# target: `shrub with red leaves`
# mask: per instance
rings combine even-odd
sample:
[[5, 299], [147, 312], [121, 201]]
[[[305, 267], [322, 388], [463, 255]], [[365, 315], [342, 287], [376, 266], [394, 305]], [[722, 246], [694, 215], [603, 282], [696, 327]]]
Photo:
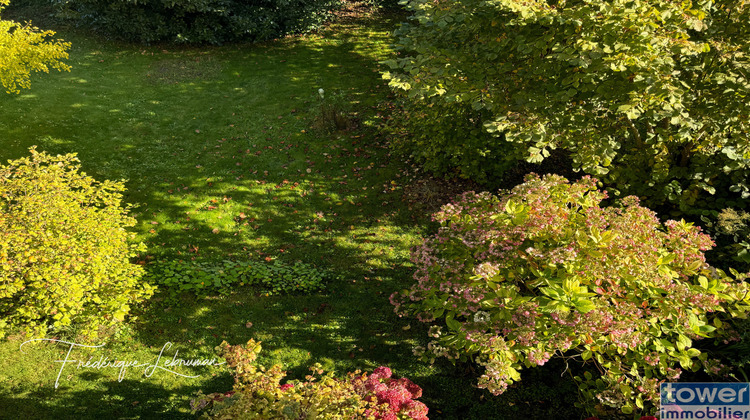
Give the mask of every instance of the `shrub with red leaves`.
[[377, 407], [368, 411], [365, 415], [374, 415], [376, 419], [391, 420], [397, 420], [400, 415], [406, 415], [408, 419], [421, 420], [427, 420], [428, 409], [426, 405], [413, 399], [421, 397], [422, 389], [407, 378], [392, 379], [392, 372], [389, 368], [381, 366], [373, 371], [371, 375], [364, 374], [353, 379], [352, 383], [359, 394], [367, 401], [377, 402]]

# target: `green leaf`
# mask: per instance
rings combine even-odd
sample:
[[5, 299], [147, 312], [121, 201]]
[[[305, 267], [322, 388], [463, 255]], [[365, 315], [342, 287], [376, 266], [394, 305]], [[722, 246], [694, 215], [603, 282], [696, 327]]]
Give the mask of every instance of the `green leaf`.
[[585, 314], [597, 308], [596, 307], [596, 306], [592, 301], [583, 299], [577, 299], [574, 303], [575, 306], [578, 311]]
[[460, 322], [455, 320], [454, 318], [454, 314], [455, 313], [451, 312], [446, 316], [446, 323], [449, 329], [453, 331], [457, 331], [461, 328], [461, 324]]

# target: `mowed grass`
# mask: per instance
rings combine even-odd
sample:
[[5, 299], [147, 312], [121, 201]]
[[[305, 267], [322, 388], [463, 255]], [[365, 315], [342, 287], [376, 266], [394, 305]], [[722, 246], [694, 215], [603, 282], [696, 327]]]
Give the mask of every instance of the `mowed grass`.
[[[217, 47], [138, 46], [105, 41], [66, 30], [57, 34], [73, 43], [69, 62], [73, 71], [33, 77], [32, 88], [17, 95], [0, 95], [0, 160], [24, 157], [32, 145], [51, 153], [77, 153], [84, 171], [98, 179], [125, 179], [126, 199], [139, 223], [133, 231], [149, 248], [139, 261], [251, 259], [277, 258], [288, 262], [303, 261], [338, 274], [321, 294], [309, 295], [261, 296], [257, 290], [239, 286], [230, 296], [182, 296], [175, 302], [158, 295], [138, 311], [128, 327], [114, 337], [97, 349], [73, 349], [71, 360], [100, 359], [155, 362], [166, 342], [174, 343], [163, 356], [209, 360], [222, 339], [236, 345], [252, 338], [263, 341], [262, 364], [282, 363], [292, 379], [301, 379], [316, 361], [339, 373], [384, 365], [422, 385], [431, 418], [568, 418], [580, 416], [571, 406], [576, 394], [572, 382], [559, 376], [560, 366], [534, 372], [500, 398], [472, 388], [479, 373], [470, 365], [426, 364], [415, 359], [411, 348], [425, 342], [425, 328], [395, 315], [387, 296], [410, 285], [413, 269], [408, 250], [433, 229], [428, 216], [402, 201], [402, 189], [410, 186], [406, 164], [391, 156], [378, 129], [389, 91], [380, 77], [377, 62], [387, 57], [390, 34], [398, 20], [380, 17], [340, 22], [315, 35], [293, 37], [266, 44]], [[194, 392], [228, 391], [233, 381], [225, 367], [176, 367], [184, 377], [159, 370], [147, 378], [142, 369], [127, 369], [119, 381], [117, 369], [78, 369], [71, 363], [60, 372], [68, 347], [62, 344], [28, 343], [21, 350], [22, 336], [0, 343], [0, 418], [191, 418], [189, 400]], [[321, 117], [320, 88], [329, 102], [334, 97], [349, 121], [348, 130], [332, 131]]]

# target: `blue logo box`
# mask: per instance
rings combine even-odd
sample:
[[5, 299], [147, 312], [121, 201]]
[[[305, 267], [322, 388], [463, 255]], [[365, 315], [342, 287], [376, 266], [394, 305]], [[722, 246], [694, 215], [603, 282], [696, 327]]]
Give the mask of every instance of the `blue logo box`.
[[662, 383], [660, 387], [661, 399], [661, 405], [685, 405], [744, 406], [750, 407], [750, 383]]
[[670, 419], [750, 419], [750, 383], [661, 383], [660, 388], [660, 416], [661, 420]]

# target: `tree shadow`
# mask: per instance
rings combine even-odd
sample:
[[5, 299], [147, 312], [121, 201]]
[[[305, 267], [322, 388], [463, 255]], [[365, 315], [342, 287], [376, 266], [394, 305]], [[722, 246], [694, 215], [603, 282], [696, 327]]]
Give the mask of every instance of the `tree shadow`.
[[[0, 108], [24, 117], [20, 127], [0, 127], [0, 135], [19, 139], [1, 155], [6, 159], [22, 156], [26, 146], [39, 143], [51, 153], [78, 152], [85, 171], [97, 179], [127, 179], [126, 203], [136, 205], [137, 231], [151, 251], [139, 258], [145, 263], [168, 259], [205, 260], [278, 258], [287, 261], [299, 260], [330, 270], [341, 278], [329, 282], [323, 293], [307, 295], [261, 296], [258, 290], [240, 286], [228, 296], [181, 296], [176, 304], [155, 300], [140, 310], [133, 335], [139, 345], [161, 347], [167, 340], [186, 346], [199, 342], [212, 347], [224, 340], [236, 345], [253, 338], [264, 342], [259, 363], [283, 363], [291, 378], [300, 380], [315, 361], [339, 372], [389, 365], [397, 373], [430, 371], [412, 355], [412, 348], [426, 340], [426, 328], [394, 314], [388, 296], [413, 282], [408, 250], [434, 225], [401, 201], [401, 189], [413, 182], [401, 176], [404, 164], [392, 155], [372, 122], [376, 100], [388, 95], [372, 61], [386, 53], [379, 41], [388, 35], [372, 28], [359, 30], [352, 24], [337, 34], [322, 33], [312, 42], [293, 37], [263, 46], [231, 46], [206, 48], [170, 49], [82, 40], [71, 74], [51, 75], [35, 84], [30, 97], [13, 99]], [[150, 383], [126, 380], [92, 391], [41, 391], [18, 398], [0, 397], [0, 406], [19, 416], [74, 418], [183, 418], [187, 397], [198, 389], [197, 385], [172, 390]], [[458, 405], [450, 402], [452, 392], [472, 381], [456, 378], [456, 371], [448, 367], [413, 378], [426, 389], [427, 400], [447, 413], [460, 413], [477, 394], [467, 392]], [[362, 122], [357, 130], [331, 133], [310, 130], [310, 122], [318, 110], [317, 89], [344, 91], [343, 111]], [[211, 78], [174, 78], [175, 83], [152, 83], [148, 75], [156, 63], [198, 56], [211, 65]], [[205, 392], [227, 391], [232, 384], [223, 377], [200, 382]], [[83, 401], [103, 401], [98, 406], [75, 407]], [[40, 113], [39, 109], [54, 109], [55, 113]], [[81, 378], [96, 381], [96, 375]]]
[[94, 372], [77, 373], [76, 381], [96, 382], [95, 388], [75, 391], [68, 386], [60, 386], [57, 390], [52, 386], [44, 387], [31, 392], [23, 393], [22, 397], [12, 396], [19, 391], [8, 390], [0, 396], [1, 418], [14, 419], [26, 418], [41, 419], [137, 419], [192, 419], [196, 417], [189, 412], [189, 401], [198, 390], [231, 387], [231, 380], [227, 375], [219, 377], [209, 377], [201, 380], [199, 384], [174, 388], [166, 388], [146, 379], [142, 380], [125, 379], [120, 382], [116, 380], [107, 381], [102, 379], [102, 374]]

